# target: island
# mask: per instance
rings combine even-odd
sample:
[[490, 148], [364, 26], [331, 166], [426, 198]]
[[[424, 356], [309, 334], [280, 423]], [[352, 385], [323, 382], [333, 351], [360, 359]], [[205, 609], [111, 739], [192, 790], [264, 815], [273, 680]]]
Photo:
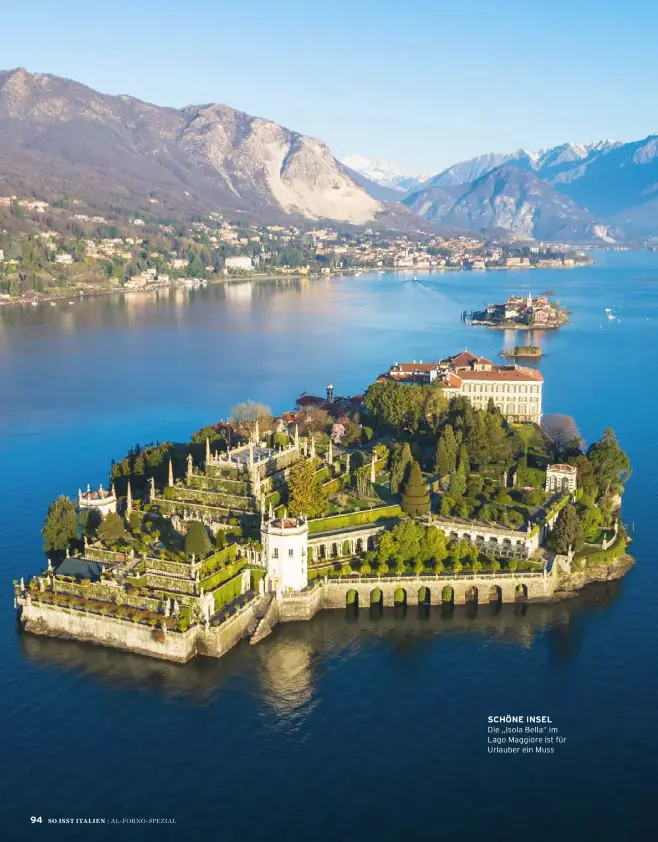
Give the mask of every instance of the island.
[[46, 561], [39, 572], [13, 583], [19, 628], [28, 633], [86, 641], [170, 661], [186, 662], [197, 655], [220, 657], [244, 638], [255, 645], [280, 622], [309, 620], [321, 609], [381, 611], [385, 608], [450, 611], [490, 604], [546, 602], [566, 598], [589, 583], [619, 578], [632, 566], [620, 512], [622, 492], [630, 473], [629, 460], [610, 428], [586, 450], [573, 418], [542, 414], [542, 373], [522, 366], [496, 365], [489, 360], [465, 351], [435, 362], [394, 364], [360, 395], [340, 398], [329, 385], [323, 395], [301, 394], [293, 408], [276, 417], [268, 407], [251, 401], [234, 407], [230, 418], [196, 431], [188, 441], [135, 447], [113, 464], [106, 484], [53, 500], [42, 529]]
[[481, 311], [474, 311], [469, 314], [465, 311], [462, 315], [463, 320], [472, 325], [481, 325], [497, 329], [514, 329], [519, 330], [544, 329], [557, 329], [568, 322], [568, 312], [557, 303], [551, 300], [551, 296], [547, 293], [534, 297], [529, 293], [526, 297], [512, 296], [502, 303], [491, 304]]
[[540, 346], [532, 345], [516, 345], [510, 349], [504, 349], [500, 352], [500, 356], [502, 357], [514, 359], [531, 358], [542, 358], [543, 352]]

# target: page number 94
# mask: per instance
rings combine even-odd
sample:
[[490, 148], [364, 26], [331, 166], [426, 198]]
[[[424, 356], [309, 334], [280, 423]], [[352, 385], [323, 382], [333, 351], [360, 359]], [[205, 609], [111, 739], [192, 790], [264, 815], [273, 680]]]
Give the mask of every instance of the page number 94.
[[42, 822], [42, 818], [40, 815], [39, 817], [31, 816], [29, 821], [33, 824], [41, 824]]

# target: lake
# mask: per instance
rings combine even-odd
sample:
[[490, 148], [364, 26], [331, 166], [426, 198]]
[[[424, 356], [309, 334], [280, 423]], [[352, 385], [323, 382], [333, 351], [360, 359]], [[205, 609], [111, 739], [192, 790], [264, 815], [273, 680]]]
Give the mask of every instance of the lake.
[[[658, 748], [658, 575], [654, 547], [658, 466], [655, 377], [658, 370], [658, 254], [596, 253], [596, 265], [577, 269], [426, 274], [373, 274], [317, 280], [244, 283], [0, 310], [0, 562], [2, 566], [2, 743], [6, 759], [1, 791], [6, 839], [51, 838], [52, 828], [31, 828], [29, 818], [173, 818], [176, 826], [58, 827], [58, 838], [158, 838], [203, 832], [212, 840], [409, 840], [454, 837], [477, 840], [640, 839], [655, 831], [654, 778]], [[283, 412], [302, 391], [321, 392], [332, 382], [338, 395], [358, 393], [395, 361], [438, 359], [465, 348], [495, 359], [502, 349], [528, 340], [543, 346], [544, 411], [572, 414], [588, 443], [613, 426], [635, 469], [623, 503], [637, 565], [623, 581], [593, 588], [560, 605], [422, 611], [323, 612], [309, 623], [283, 625], [256, 647], [242, 643], [221, 660], [198, 659], [186, 665], [167, 664], [101, 648], [19, 634], [14, 623], [11, 581], [45, 566], [39, 530], [51, 499], [106, 480], [110, 464], [135, 443], [187, 439], [195, 429], [228, 416], [233, 405], [250, 397]], [[514, 295], [551, 290], [572, 313], [570, 325], [558, 332], [520, 336], [463, 325], [459, 313]], [[488, 715], [547, 715], [565, 739], [550, 755], [495, 755], [487, 751]]]

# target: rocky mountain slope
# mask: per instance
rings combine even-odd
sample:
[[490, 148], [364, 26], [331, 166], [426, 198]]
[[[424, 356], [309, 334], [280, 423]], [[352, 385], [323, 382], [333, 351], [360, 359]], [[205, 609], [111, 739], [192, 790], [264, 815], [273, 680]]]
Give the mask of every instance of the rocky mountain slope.
[[451, 227], [481, 231], [502, 229], [521, 239], [554, 240], [568, 242], [582, 242], [592, 240], [612, 241], [618, 233], [611, 228], [600, 224], [592, 214], [542, 180], [533, 172], [509, 164], [505, 164], [465, 184], [441, 187], [437, 185], [420, 191], [404, 200], [410, 207], [426, 219]]
[[63, 191], [99, 204], [113, 203], [128, 207], [147, 207], [155, 195], [164, 209], [196, 213], [211, 210], [248, 213], [275, 218], [292, 215], [362, 224], [386, 214], [386, 208], [353, 179], [322, 142], [220, 104], [190, 106], [181, 110], [155, 106], [127, 96], [107, 96], [73, 81], [42, 74], [31, 74], [22, 69], [0, 72], [0, 192], [51, 194]]
[[[639, 141], [623, 143], [608, 140], [586, 145], [568, 143], [536, 153], [521, 150], [506, 155], [490, 154], [459, 163], [441, 172], [404, 201], [426, 218], [448, 225], [455, 224], [455, 217], [478, 229], [492, 213], [489, 200], [480, 205], [473, 199], [481, 195], [481, 179], [495, 172], [496, 195], [494, 219], [500, 217], [508, 230], [522, 229], [536, 238], [546, 237], [546, 221], [550, 219], [549, 230], [561, 218], [564, 224], [557, 225], [564, 239], [578, 241], [585, 230], [589, 239], [618, 240], [658, 236], [658, 135], [651, 135]], [[549, 189], [541, 190], [533, 181], [530, 195], [520, 188], [517, 171], [530, 173]], [[460, 198], [466, 194], [466, 185], [471, 185], [470, 198], [455, 208], [449, 201], [461, 187]], [[505, 204], [516, 207], [515, 213], [501, 212]]]

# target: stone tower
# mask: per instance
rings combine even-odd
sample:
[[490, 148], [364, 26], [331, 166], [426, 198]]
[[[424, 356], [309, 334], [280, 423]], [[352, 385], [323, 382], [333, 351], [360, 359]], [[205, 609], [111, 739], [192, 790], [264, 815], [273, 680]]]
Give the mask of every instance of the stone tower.
[[265, 582], [267, 591], [280, 595], [288, 591], [300, 591], [307, 587], [308, 581], [307, 565], [308, 527], [306, 520], [302, 517], [283, 516], [271, 518], [261, 523], [261, 541], [263, 548], [263, 555], [267, 568]]

